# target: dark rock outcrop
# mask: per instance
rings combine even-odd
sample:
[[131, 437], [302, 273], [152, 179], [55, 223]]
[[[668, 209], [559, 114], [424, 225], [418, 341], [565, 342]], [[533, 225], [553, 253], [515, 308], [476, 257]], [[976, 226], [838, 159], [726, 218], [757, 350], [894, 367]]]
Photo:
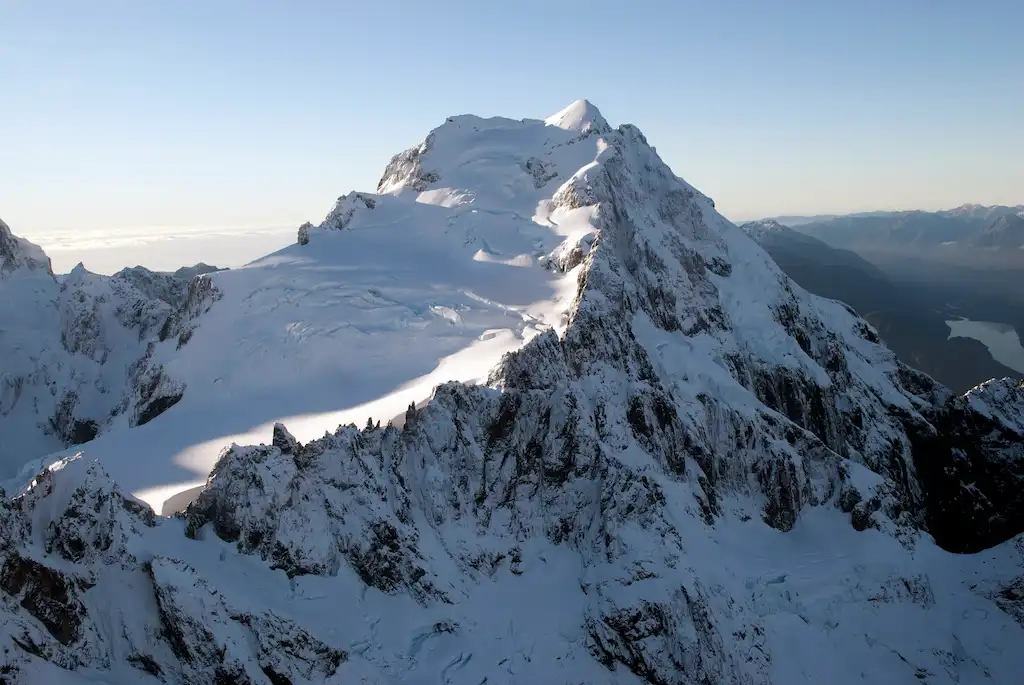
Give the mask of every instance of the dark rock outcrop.
[[909, 424], [907, 429], [914, 451], [916, 469], [925, 495], [928, 529], [942, 547], [954, 552], [977, 552], [1005, 541], [1024, 531], [1024, 489], [1020, 485], [1024, 477], [1024, 382], [1004, 379], [979, 386], [964, 398], [954, 397], [927, 414], [931, 425]]

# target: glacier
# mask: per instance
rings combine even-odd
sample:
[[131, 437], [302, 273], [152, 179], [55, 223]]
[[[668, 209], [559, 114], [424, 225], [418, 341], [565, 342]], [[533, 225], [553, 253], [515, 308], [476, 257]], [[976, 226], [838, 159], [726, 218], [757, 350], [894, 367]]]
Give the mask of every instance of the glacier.
[[[997, 378], [960, 397], [895, 359], [871, 327], [842, 303], [812, 296], [788, 279], [760, 247], [716, 211], [712, 200], [673, 173], [634, 125], [611, 126], [591, 103], [581, 100], [543, 121], [454, 116], [388, 164], [376, 190], [343, 194], [321, 224], [300, 226], [295, 244], [238, 269], [194, 277], [171, 303], [155, 287], [131, 286], [164, 306], [137, 329], [147, 362], [181, 397], [140, 426], [116, 420], [87, 443], [44, 455], [31, 445], [0, 506], [2, 610], [0, 678], [22, 683], [649, 683], [1017, 683], [1024, 666], [1024, 492], [1024, 384]], [[5, 232], [3, 288], [31, 272], [54, 279], [42, 254]], [[111, 284], [78, 272], [64, 289], [85, 296]], [[84, 334], [76, 358], [93, 350]], [[130, 381], [131, 396], [153, 383]]]

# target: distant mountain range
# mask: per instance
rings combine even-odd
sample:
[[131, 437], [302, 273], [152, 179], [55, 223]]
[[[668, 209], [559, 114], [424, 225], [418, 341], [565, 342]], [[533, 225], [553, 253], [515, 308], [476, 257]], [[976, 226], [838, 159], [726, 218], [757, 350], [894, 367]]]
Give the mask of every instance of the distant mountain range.
[[898, 212], [882, 210], [883, 211], [876, 211], [847, 214], [831, 214], [811, 215], [807, 216], [803, 215], [789, 215], [769, 217], [758, 221], [774, 221], [779, 223], [788, 227], [793, 227], [816, 222], [821, 222], [841, 218], [850, 218], [873, 217], [890, 216]]
[[[783, 225], [774, 219], [746, 223], [741, 228], [770, 252], [777, 263], [788, 272], [810, 266], [832, 270], [838, 269], [855, 273], [861, 278], [888, 281], [882, 270], [853, 251], [834, 247], [819, 239]], [[836, 299], [843, 299], [836, 295], [827, 295]]]
[[789, 227], [801, 226], [812, 223], [825, 222], [837, 219], [854, 219], [895, 217], [901, 215], [918, 213], [923, 214], [933, 214], [951, 217], [960, 217], [974, 219], [989, 219], [1008, 214], [1024, 214], [1024, 205], [1009, 206], [1005, 205], [984, 205], [967, 203], [948, 210], [942, 210], [931, 212], [920, 210], [881, 210], [840, 214], [798, 215], [790, 215], [767, 217], [757, 221], [773, 221]]
[[989, 266], [994, 265], [1011, 266], [1024, 265], [1024, 206], [987, 206], [967, 204], [953, 209], [935, 212], [911, 211], [862, 213], [843, 216], [779, 217], [772, 220], [823, 241], [834, 247], [858, 251], [863, 255], [885, 253], [912, 254], [964, 265]]

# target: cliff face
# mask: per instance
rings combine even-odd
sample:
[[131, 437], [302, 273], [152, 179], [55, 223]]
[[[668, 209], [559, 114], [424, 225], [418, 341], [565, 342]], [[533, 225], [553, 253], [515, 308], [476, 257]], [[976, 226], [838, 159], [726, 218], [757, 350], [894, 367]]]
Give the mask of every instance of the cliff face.
[[[389, 165], [377, 193], [345, 195], [323, 224], [303, 226], [299, 249], [312, 250], [366, 228], [366, 217], [400, 204], [409, 215], [448, 212], [447, 226], [489, 217], [558, 229], [561, 240], [532, 264], [576, 280], [564, 321], [499, 360], [485, 385], [447, 383], [390, 425], [347, 426], [304, 445], [278, 423], [267, 445], [227, 447], [196, 500], [178, 518], [153, 517], [78, 458], [43, 476], [5, 511], [6, 559], [33, 557], [42, 570], [22, 572], [66, 599], [41, 609], [22, 584], [8, 589], [8, 612], [36, 636], [30, 644], [12, 628], [7, 667], [29, 675], [57, 667], [99, 669], [112, 682], [128, 682], [126, 663], [173, 682], [528, 682], [711, 683], [1012, 682], [1023, 669], [1018, 595], [1024, 550], [1019, 487], [1024, 399], [1020, 385], [995, 380], [960, 398], [895, 359], [868, 325], [840, 303], [811, 296], [791, 282], [759, 247], [717, 213], [711, 201], [672, 173], [634, 126], [611, 128], [590, 103], [580, 102], [543, 122], [455, 117]], [[73, 481], [83, 511], [38, 525], [24, 511], [77, 469], [90, 475]], [[105, 595], [99, 587], [115, 565], [139, 595]], [[60, 541], [29, 545], [29, 528]], [[483, 245], [474, 259], [496, 259], [493, 245]], [[60, 501], [37, 510], [66, 511]]]

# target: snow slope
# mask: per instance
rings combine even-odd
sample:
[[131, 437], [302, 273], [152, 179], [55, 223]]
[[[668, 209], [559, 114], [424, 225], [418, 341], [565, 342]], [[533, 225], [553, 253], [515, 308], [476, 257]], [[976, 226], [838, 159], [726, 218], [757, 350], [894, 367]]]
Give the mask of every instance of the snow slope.
[[[297, 244], [240, 269], [200, 278], [151, 357], [188, 388], [179, 402], [146, 425], [109, 431], [31, 482], [0, 509], [5, 665], [22, 682], [137, 682], [151, 675], [169, 682], [564, 683], [1016, 683], [1024, 669], [1024, 555], [1020, 392], [1003, 380], [959, 397], [896, 361], [871, 328], [840, 303], [811, 296], [787, 279], [759, 246], [716, 212], [710, 200], [673, 174], [634, 126], [611, 128], [592, 104], [580, 101], [545, 121], [455, 116], [388, 165], [376, 192], [343, 195], [322, 224], [301, 226]], [[188, 509], [175, 518], [154, 516], [113, 482], [162, 510]]]

